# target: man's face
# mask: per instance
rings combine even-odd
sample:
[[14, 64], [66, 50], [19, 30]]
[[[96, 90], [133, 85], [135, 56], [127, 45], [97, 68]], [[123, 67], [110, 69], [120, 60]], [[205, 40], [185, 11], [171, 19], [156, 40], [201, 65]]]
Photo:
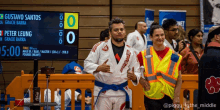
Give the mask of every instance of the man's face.
[[110, 34], [113, 40], [117, 41], [115, 42], [119, 42], [123, 41], [124, 37], [125, 39], [126, 32], [124, 26], [124, 24], [120, 23], [116, 24], [112, 24], [112, 31], [111, 29]]
[[214, 37], [216, 41], [220, 44], [220, 34], [216, 35], [213, 35], [216, 37]]
[[176, 39], [178, 36], [178, 26], [176, 25], [172, 26], [170, 26], [169, 30], [165, 30], [167, 31], [167, 36], [171, 39]]
[[139, 29], [139, 31], [142, 33], [146, 33], [147, 29], [147, 24], [143, 22], [139, 24], [138, 23]]

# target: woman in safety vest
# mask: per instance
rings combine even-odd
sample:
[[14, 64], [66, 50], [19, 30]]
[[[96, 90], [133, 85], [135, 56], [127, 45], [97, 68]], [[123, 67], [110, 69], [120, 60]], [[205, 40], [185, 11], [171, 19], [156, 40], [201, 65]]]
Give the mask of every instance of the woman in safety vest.
[[143, 77], [140, 79], [140, 83], [143, 87], [145, 96], [144, 101], [146, 110], [173, 110], [173, 108], [177, 109], [181, 107], [179, 104], [179, 99], [180, 91], [182, 83], [181, 74], [181, 68], [180, 63], [182, 59], [182, 56], [176, 53], [168, 47], [165, 47], [164, 44], [165, 36], [163, 28], [159, 25], [154, 25], [151, 27], [150, 34], [150, 38], [153, 42], [153, 46], [142, 51], [137, 56], [141, 66], [144, 67]]

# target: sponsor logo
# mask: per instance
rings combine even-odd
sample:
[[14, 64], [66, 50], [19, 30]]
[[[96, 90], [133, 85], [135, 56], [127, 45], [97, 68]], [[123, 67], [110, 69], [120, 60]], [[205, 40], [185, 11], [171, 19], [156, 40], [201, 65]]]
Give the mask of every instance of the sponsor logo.
[[177, 21], [177, 23], [178, 25], [183, 27], [183, 29], [185, 25], [185, 21]]
[[74, 70], [77, 72], [81, 72], [81, 68], [77, 66], [74, 66]]
[[108, 49], [109, 49], [107, 45], [101, 49], [104, 51], [108, 51]]
[[166, 18], [165, 17], [162, 21], [162, 25], [164, 21], [168, 19]]
[[149, 20], [148, 16], [145, 21], [146, 21], [147, 27], [149, 29], [151, 25], [154, 21], [155, 20]]

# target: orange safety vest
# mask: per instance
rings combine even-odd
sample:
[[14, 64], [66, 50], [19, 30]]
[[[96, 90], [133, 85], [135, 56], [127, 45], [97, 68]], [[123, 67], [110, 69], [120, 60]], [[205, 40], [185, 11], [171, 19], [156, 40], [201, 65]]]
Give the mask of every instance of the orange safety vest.
[[166, 54], [162, 60], [160, 60], [158, 56], [153, 47], [152, 45], [151, 47], [146, 50], [142, 51], [141, 52], [145, 69], [144, 75], [147, 80], [149, 81], [150, 85], [150, 90], [148, 91], [144, 91], [145, 94], [148, 98], [153, 99], [160, 99], [164, 97], [164, 94], [168, 95], [172, 100], [174, 97], [174, 91], [179, 74], [179, 72], [178, 67], [179, 67], [182, 56], [178, 54], [174, 53], [174, 51], [170, 49], [169, 50]]

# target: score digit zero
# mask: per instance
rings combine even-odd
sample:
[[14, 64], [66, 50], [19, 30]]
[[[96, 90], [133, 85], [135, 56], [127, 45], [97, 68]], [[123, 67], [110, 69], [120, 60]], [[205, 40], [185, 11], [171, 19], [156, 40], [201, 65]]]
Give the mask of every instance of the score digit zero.
[[[75, 13], [76, 14], [65, 13], [65, 17], [67, 17], [65, 19], [67, 23], [66, 24], [68, 25], [63, 27], [66, 29], [78, 29], [78, 13], [77, 14]], [[74, 32], [73, 31], [69, 31], [66, 36], [67, 43], [69, 44], [73, 44], [75, 41], [76, 37]], [[72, 36], [72, 39], [69, 37]], [[77, 18], [75, 18], [76, 16]]]

